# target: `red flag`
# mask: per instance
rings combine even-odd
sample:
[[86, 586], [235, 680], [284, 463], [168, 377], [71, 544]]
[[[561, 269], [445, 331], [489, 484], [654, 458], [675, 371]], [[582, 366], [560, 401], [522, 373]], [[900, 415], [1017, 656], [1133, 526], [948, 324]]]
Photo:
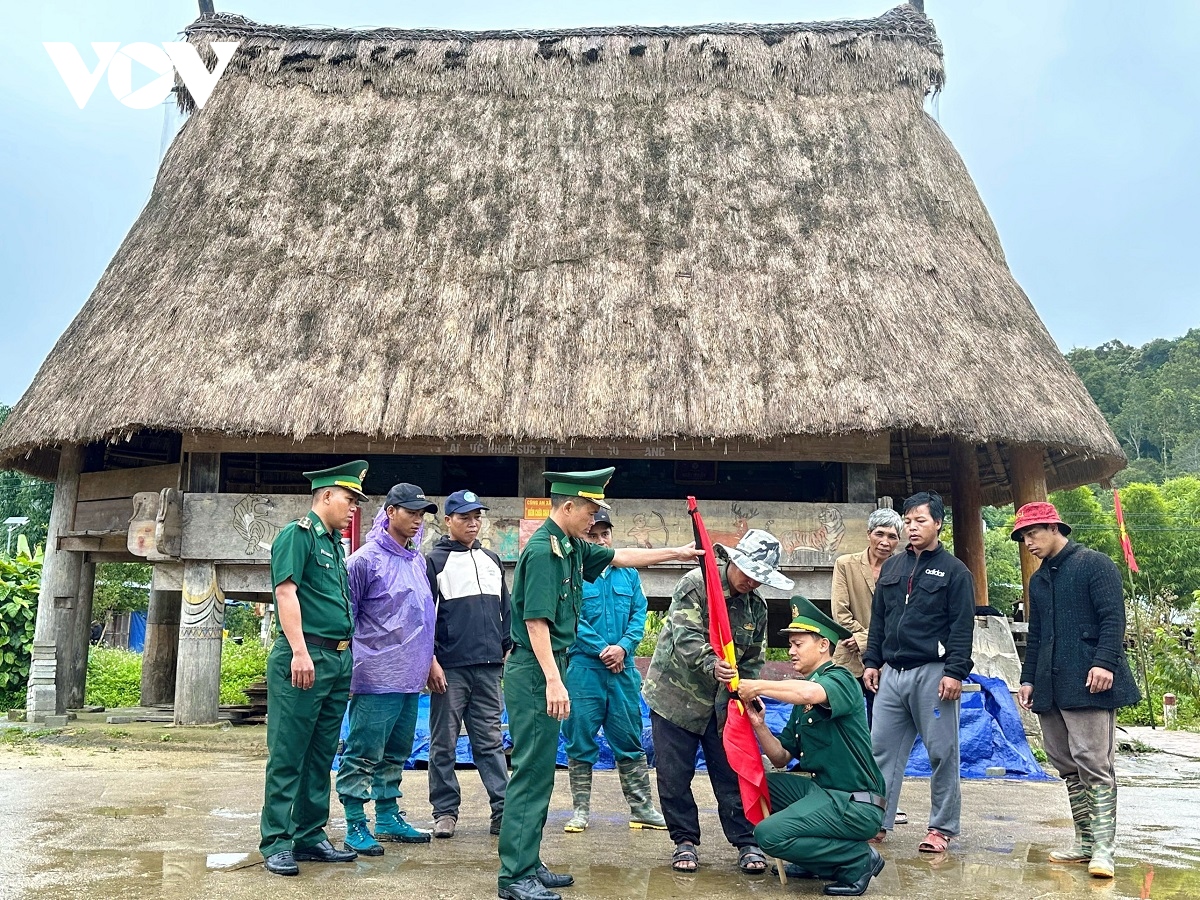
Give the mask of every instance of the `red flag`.
[[1127, 564], [1130, 570], [1135, 573], [1140, 572], [1134, 556], [1130, 540], [1125, 526], [1122, 508], [1119, 497], [1119, 492], [1114, 488], [1114, 509], [1117, 522], [1119, 526], [1120, 542]]
[[[737, 695], [738, 676], [728, 686], [731, 695], [725, 727], [722, 736], [724, 748], [731, 767], [738, 776], [740, 793], [746, 818], [755, 826], [770, 814], [770, 801], [760, 749], [744, 707]], [[705, 552], [701, 560], [709, 614], [709, 642], [717, 654], [736, 669], [736, 657], [727, 607], [712, 543], [699, 512], [695, 498], [690, 496], [686, 499], [688, 511], [692, 518], [696, 545]]]

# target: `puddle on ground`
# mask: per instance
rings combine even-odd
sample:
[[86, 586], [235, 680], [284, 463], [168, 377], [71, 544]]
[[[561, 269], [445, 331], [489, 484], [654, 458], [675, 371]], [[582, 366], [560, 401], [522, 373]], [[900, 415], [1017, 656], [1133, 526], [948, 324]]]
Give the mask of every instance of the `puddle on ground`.
[[164, 805], [150, 806], [110, 807], [99, 807], [91, 809], [90, 812], [96, 815], [117, 818], [124, 818], [142, 816], [162, 816], [166, 814], [168, 808]]
[[251, 857], [255, 857], [254, 862], [260, 862], [258, 854], [242, 853], [217, 853], [206, 855], [206, 869], [232, 869], [250, 861]]
[[233, 810], [225, 808], [218, 808], [211, 811], [210, 814], [216, 817], [227, 819], [258, 819], [261, 813], [257, 812], [246, 812]]
[[[1051, 864], [1046, 858], [1053, 845], [1018, 843], [1011, 847], [988, 847], [927, 856], [901, 848], [884, 849], [887, 864], [869, 891], [880, 898], [937, 897], [952, 900], [985, 897], [1035, 897], [1090, 898], [1099, 893], [1116, 898], [1148, 898], [1152, 900], [1192, 900], [1200, 896], [1200, 852], [1193, 848], [1159, 847], [1171, 865], [1126, 855], [1118, 858], [1117, 877], [1111, 881], [1090, 878], [1083, 866]], [[252, 851], [203, 853], [110, 849], [48, 850], [43, 864], [35, 867], [45, 892], [34, 896], [61, 896], [63, 888], [83, 889], [90, 900], [121, 897], [247, 896], [279, 885], [262, 871], [260, 855]], [[726, 860], [703, 862], [697, 875], [674, 873], [662, 855], [654, 859], [628, 859], [643, 866], [569, 864], [553, 867], [576, 877], [570, 900], [696, 898], [759, 897], [820, 896], [820, 882], [792, 881], [783, 893], [776, 878], [742, 875]], [[301, 865], [306, 895], [316, 900], [344, 897], [373, 885], [392, 884], [397, 895], [420, 894], [422, 888], [443, 883], [448, 858], [454, 861], [466, 898], [474, 887], [492, 882], [495, 860], [481, 845], [479, 857], [451, 847], [447, 853], [429, 853], [427, 845], [389, 847], [384, 857], [360, 858], [355, 864], [340, 866]], [[572, 858], [586, 860], [588, 850], [582, 847]]]

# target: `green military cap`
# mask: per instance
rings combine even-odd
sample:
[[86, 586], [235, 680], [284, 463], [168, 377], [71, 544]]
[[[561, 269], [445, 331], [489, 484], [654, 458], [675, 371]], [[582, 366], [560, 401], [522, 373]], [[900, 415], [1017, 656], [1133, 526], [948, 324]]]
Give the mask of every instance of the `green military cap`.
[[544, 477], [550, 482], [550, 493], [573, 497], [582, 497], [594, 502], [604, 509], [609, 509], [610, 505], [604, 501], [604, 490], [616, 470], [614, 466], [601, 469], [576, 472], [543, 472]]
[[368, 499], [362, 488], [362, 483], [368, 472], [368, 462], [361, 460], [357, 460], [338, 466], [316, 471], [304, 472], [303, 476], [310, 480], [312, 490], [336, 486], [345, 488], [364, 500]]
[[802, 595], [795, 595], [791, 601], [792, 623], [786, 628], [781, 630], [780, 634], [815, 633], [836, 645], [838, 641], [851, 637], [851, 632], [839, 625]]

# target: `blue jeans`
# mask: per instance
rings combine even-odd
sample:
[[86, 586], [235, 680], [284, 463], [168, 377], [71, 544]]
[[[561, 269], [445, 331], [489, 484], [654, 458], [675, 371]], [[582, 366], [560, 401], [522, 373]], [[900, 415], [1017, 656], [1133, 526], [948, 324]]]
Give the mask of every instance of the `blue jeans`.
[[352, 694], [349, 703], [349, 731], [341, 764], [336, 781], [336, 790], [344, 805], [348, 801], [362, 803], [371, 800], [379, 801], [403, 796], [400, 787], [404, 767], [412, 753], [420, 695], [416, 693]]

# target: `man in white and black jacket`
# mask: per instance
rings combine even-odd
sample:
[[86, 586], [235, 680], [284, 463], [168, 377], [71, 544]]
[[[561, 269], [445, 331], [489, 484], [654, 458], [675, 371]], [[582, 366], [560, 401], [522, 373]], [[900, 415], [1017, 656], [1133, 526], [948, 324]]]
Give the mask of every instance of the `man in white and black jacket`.
[[892, 828], [907, 760], [918, 733], [926, 746], [931, 764], [931, 810], [927, 834], [917, 847], [921, 853], [946, 853], [950, 838], [959, 833], [961, 800], [960, 786], [959, 703], [963, 680], [970, 674], [975, 605], [973, 577], [967, 567], [944, 547], [939, 538], [945, 514], [943, 501], [936, 492], [918, 492], [904, 501], [903, 520], [909, 543], [906, 552], [885, 561], [875, 586], [862, 681], [869, 690], [876, 691], [871, 732], [874, 757], [886, 781], [888, 803], [877, 843]]
[[452, 493], [445, 502], [445, 521], [448, 533], [440, 538], [428, 554], [428, 575], [437, 607], [435, 654], [431, 669], [429, 786], [436, 838], [451, 838], [455, 833], [461, 798], [455, 767], [457, 740], [464, 717], [474, 762], [489, 796], [491, 811], [490, 834], [499, 834], [508, 778], [500, 725], [503, 708], [501, 681], [504, 660], [512, 645], [510, 633], [510, 598], [501, 561], [495, 553], [482, 547], [478, 539], [485, 506], [471, 490]]

